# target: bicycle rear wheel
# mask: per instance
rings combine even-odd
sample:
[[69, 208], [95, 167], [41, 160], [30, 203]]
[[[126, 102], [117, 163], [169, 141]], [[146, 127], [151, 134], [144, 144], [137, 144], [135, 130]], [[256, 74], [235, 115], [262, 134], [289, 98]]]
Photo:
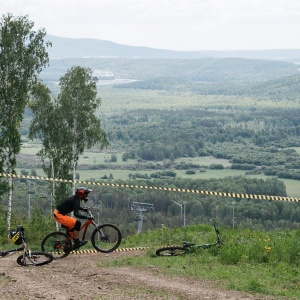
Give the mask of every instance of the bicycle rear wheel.
[[98, 251], [104, 253], [108, 253], [113, 251], [117, 249], [121, 243], [122, 237], [120, 230], [114, 225], [110, 224], [103, 224], [101, 225], [96, 227], [92, 234], [91, 239], [93, 247]]
[[29, 256], [29, 252], [28, 254], [27, 252], [25, 256], [21, 255], [17, 258], [17, 263], [22, 266], [41, 266], [49, 263], [53, 261], [53, 256], [49, 253], [44, 252], [32, 251]]
[[45, 252], [51, 253], [54, 259], [58, 259], [63, 258], [69, 255], [72, 249], [72, 240], [70, 239], [66, 233], [57, 231], [58, 232], [53, 232], [48, 234], [42, 241], [41, 246], [41, 250]]
[[186, 254], [186, 249], [183, 247], [163, 247], [165, 248], [160, 248], [156, 250], [156, 255], [161, 256], [180, 256]]

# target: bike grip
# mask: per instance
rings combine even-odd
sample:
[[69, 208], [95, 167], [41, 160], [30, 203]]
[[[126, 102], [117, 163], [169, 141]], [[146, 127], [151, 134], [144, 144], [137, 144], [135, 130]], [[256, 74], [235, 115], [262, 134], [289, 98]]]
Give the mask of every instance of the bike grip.
[[3, 257], [7, 255], [9, 253], [6, 251], [0, 251], [0, 257]]

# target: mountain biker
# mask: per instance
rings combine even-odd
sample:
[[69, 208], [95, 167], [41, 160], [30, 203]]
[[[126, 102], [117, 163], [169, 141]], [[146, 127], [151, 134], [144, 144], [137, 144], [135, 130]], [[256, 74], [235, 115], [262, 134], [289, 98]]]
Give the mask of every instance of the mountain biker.
[[62, 225], [69, 231], [74, 233], [73, 237], [74, 241], [74, 246], [73, 250], [85, 245], [88, 242], [79, 240], [79, 233], [81, 226], [81, 222], [73, 217], [66, 215], [74, 211], [74, 217], [81, 219], [88, 219], [88, 217], [80, 214], [79, 211], [87, 212], [87, 209], [81, 208], [80, 203], [82, 200], [87, 203], [88, 199], [88, 194], [93, 190], [82, 187], [78, 187], [74, 195], [66, 199], [61, 203], [57, 205], [56, 209], [54, 211], [54, 219]]

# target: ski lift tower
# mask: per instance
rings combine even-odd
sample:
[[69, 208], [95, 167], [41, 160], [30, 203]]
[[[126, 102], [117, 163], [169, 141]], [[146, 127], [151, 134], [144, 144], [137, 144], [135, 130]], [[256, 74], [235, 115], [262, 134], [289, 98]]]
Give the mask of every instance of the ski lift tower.
[[28, 189], [27, 194], [28, 192], [28, 219], [31, 220], [31, 207], [32, 209], [31, 202], [31, 195], [35, 194], [35, 185], [33, 181], [32, 183], [29, 179], [29, 181], [27, 181]]
[[136, 215], [138, 222], [138, 226], [137, 233], [141, 233], [144, 220], [146, 220], [146, 218], [144, 215], [145, 212], [150, 212], [154, 210], [153, 204], [148, 203], [134, 202], [133, 202], [131, 206], [131, 210], [136, 211], [137, 211]]
[[173, 200], [171, 200], [171, 201], [179, 206], [180, 206], [181, 210], [181, 217], [183, 214], [183, 225], [185, 228], [186, 224], [186, 206], [187, 202], [183, 201], [182, 204], [179, 203]]

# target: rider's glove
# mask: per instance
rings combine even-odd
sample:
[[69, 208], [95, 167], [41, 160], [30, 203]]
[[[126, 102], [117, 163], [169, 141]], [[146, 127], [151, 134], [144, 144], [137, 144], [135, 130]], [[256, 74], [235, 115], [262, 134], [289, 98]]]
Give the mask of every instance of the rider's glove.
[[94, 217], [90, 216], [88, 216], [87, 219], [90, 220], [94, 220]]

